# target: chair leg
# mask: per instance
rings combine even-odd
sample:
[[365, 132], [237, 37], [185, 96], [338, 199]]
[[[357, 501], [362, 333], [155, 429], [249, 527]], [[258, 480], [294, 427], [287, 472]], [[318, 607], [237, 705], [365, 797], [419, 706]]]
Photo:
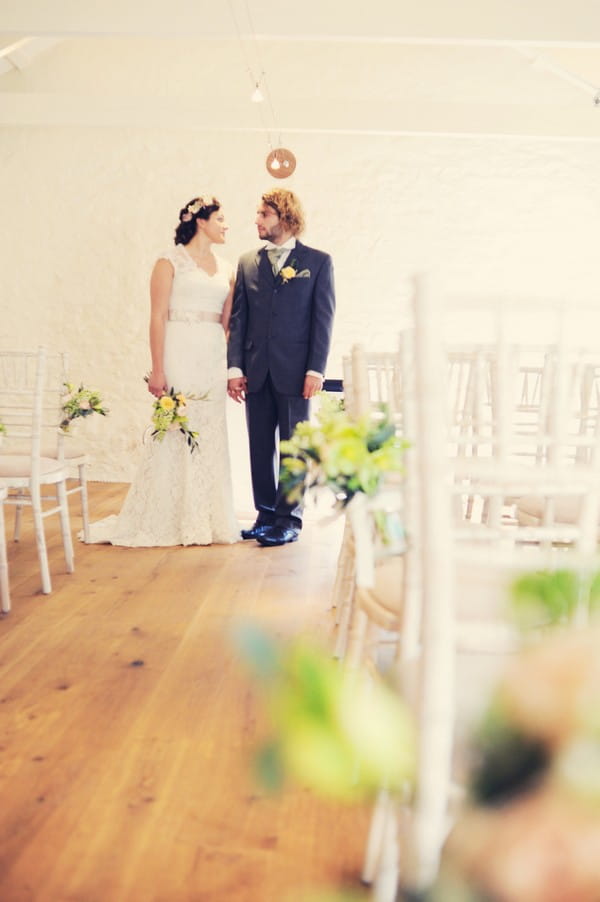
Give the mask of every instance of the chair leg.
[[57, 499], [59, 503], [60, 513], [60, 524], [65, 558], [67, 570], [70, 573], [74, 572], [74, 553], [71, 535], [66, 481], [63, 481], [57, 484]]
[[337, 627], [337, 635], [333, 654], [333, 658], [340, 659], [344, 658], [347, 649], [349, 628], [353, 614], [353, 608], [354, 590], [351, 583], [347, 588], [348, 596], [344, 600]]
[[22, 514], [22, 504], [17, 504], [15, 508], [15, 515], [13, 536], [13, 540], [17, 543], [20, 539], [20, 534]]
[[361, 877], [363, 883], [371, 885], [375, 878], [381, 853], [385, 829], [386, 815], [389, 798], [387, 791], [382, 789], [377, 796], [371, 817]]
[[373, 896], [374, 902], [395, 902], [398, 897], [398, 892], [400, 869], [399, 841], [398, 830], [399, 825], [396, 806], [389, 799], [385, 809], [385, 814], [382, 835], [380, 860], [373, 889]]
[[338, 560], [334, 585], [332, 592], [332, 597], [331, 606], [336, 609], [336, 625], [340, 622], [347, 599], [350, 585], [353, 581], [354, 575], [354, 553], [353, 540], [349, 523], [346, 518]]
[[90, 531], [89, 514], [86, 463], [79, 465], [78, 469], [79, 473], [79, 477], [81, 500], [81, 506], [83, 526], [84, 542], [90, 544]]
[[3, 505], [0, 502], [0, 595], [1, 609], [3, 613], [8, 613], [11, 609], [8, 573], [8, 566], [6, 546], [5, 522]]
[[355, 607], [352, 613], [348, 637], [348, 647], [346, 655], [346, 663], [349, 669], [358, 669], [361, 665], [365, 652], [368, 628], [368, 615], [359, 607]]
[[42, 581], [42, 590], [43, 594], [50, 594], [52, 590], [43, 522], [42, 504], [39, 492], [33, 491], [31, 495], [31, 501], [39, 563]]

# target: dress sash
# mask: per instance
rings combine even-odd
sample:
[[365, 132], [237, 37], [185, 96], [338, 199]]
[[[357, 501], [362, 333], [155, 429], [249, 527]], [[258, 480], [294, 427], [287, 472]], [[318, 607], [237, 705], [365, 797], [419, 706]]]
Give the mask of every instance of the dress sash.
[[210, 322], [221, 323], [221, 314], [214, 312], [196, 310], [174, 309], [168, 309], [168, 321], [184, 322], [189, 324], [197, 322]]

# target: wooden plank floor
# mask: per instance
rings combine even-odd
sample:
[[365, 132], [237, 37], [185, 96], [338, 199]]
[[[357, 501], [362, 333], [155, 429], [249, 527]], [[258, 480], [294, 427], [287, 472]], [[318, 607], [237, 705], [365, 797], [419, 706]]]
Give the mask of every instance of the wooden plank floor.
[[[357, 888], [369, 811], [327, 803], [300, 787], [270, 798], [255, 785], [249, 767], [251, 751], [261, 732], [261, 707], [252, 681], [236, 657], [229, 633], [239, 618], [255, 618], [285, 636], [307, 631], [327, 641], [334, 629], [328, 603], [342, 525], [324, 526], [312, 515], [298, 544], [265, 550], [252, 543], [202, 548], [132, 549], [76, 544], [76, 573], [65, 574], [56, 517], [46, 521], [54, 593], [42, 596], [30, 519], [26, 519], [21, 543], [8, 542], [13, 611], [0, 622], [0, 902], [281, 902], [315, 888]], [[126, 486], [95, 483], [90, 485], [92, 520], [119, 510]], [[73, 534], [81, 527], [76, 498], [71, 499]]]

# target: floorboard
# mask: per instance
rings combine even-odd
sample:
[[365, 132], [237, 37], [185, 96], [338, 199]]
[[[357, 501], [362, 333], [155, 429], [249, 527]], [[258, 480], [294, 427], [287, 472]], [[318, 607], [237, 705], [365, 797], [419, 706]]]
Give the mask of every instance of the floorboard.
[[[66, 574], [55, 517], [47, 520], [53, 592], [42, 596], [31, 525], [25, 513], [22, 540], [8, 545], [13, 611], [0, 620], [0, 901], [11, 902], [283, 902], [302, 889], [357, 888], [369, 811], [325, 802], [299, 787], [272, 798], [256, 785], [250, 767], [251, 753], [262, 730], [262, 711], [254, 683], [236, 657], [230, 631], [245, 618], [255, 619], [283, 637], [305, 632], [330, 643], [335, 620], [328, 606], [342, 524], [323, 525], [317, 513], [309, 514], [301, 540], [293, 545], [268, 550], [251, 543], [201, 548], [132, 549], [76, 544], [76, 573]], [[92, 483], [89, 492], [93, 520], [118, 511], [127, 486]], [[71, 501], [73, 535], [81, 528], [76, 499]]]

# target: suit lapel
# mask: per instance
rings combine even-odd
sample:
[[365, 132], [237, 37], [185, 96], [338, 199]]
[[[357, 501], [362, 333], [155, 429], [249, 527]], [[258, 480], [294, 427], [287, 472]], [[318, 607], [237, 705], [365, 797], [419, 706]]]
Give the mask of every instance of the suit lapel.
[[272, 267], [265, 248], [261, 248], [257, 251], [256, 260], [259, 284], [265, 286], [268, 290], [272, 289], [274, 278]]
[[304, 245], [301, 242], [297, 241], [295, 247], [291, 250], [285, 263], [286, 266], [292, 266], [298, 273], [303, 267], [304, 253], [306, 249]]

